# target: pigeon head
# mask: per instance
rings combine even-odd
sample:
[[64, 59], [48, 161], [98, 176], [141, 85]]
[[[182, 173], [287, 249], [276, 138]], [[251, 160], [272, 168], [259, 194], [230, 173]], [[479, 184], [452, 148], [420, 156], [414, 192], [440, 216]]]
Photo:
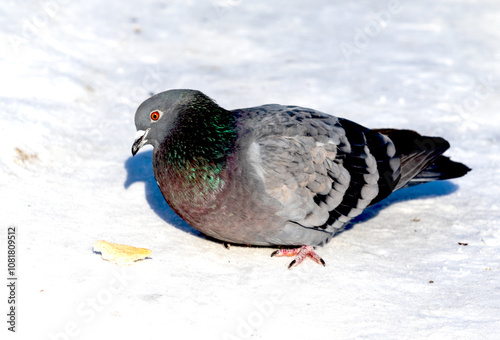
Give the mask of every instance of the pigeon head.
[[[232, 123], [232, 116], [230, 112], [220, 107], [211, 99], [200, 91], [183, 89], [177, 89], [162, 92], [151, 97], [142, 103], [138, 108], [135, 115], [135, 122], [137, 133], [132, 148], [132, 154], [135, 155], [142, 146], [149, 144], [156, 148], [164, 143], [182, 143], [182, 149], [192, 152], [202, 148], [211, 147], [210, 141], [225, 139], [224, 132]], [[192, 147], [191, 151], [187, 150], [186, 146]]]
[[171, 135], [182, 122], [193, 104], [199, 101], [212, 101], [202, 93], [195, 90], [169, 90], [155, 95], [143, 102], [138, 108], [135, 115], [135, 123], [137, 131], [134, 143], [132, 147], [132, 154], [135, 155], [141, 147], [147, 144], [157, 147]]

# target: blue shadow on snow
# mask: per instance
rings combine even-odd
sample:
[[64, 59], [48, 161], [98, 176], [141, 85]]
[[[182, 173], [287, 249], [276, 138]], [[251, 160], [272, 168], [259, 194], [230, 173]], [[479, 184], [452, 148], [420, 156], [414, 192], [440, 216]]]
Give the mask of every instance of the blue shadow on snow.
[[152, 161], [152, 150], [140, 152], [134, 157], [130, 156], [125, 163], [125, 168], [127, 171], [127, 178], [123, 186], [127, 188], [134, 183], [139, 182], [144, 182], [145, 188], [146, 199], [151, 209], [159, 216], [168, 223], [183, 231], [198, 236], [202, 234], [194, 229], [178, 216], [168, 205], [159, 189], [153, 174]]
[[346, 230], [352, 228], [352, 226], [358, 223], [370, 220], [378, 215], [380, 211], [395, 203], [407, 201], [415, 199], [425, 199], [449, 195], [450, 194], [458, 190], [459, 186], [447, 180], [437, 181], [418, 185], [393, 192], [390, 196], [374, 205], [364, 210], [362, 214], [351, 220]]

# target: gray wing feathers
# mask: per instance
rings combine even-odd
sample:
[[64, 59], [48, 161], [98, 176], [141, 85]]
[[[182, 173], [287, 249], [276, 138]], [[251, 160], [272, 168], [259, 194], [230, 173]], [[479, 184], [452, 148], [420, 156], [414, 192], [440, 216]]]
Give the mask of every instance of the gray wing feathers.
[[[313, 198], [317, 195], [329, 195], [332, 191], [333, 186], [342, 193], [347, 189], [350, 174], [333, 162], [336, 156], [336, 145], [332, 143], [316, 143], [313, 137], [298, 136], [300, 137], [283, 137], [267, 138], [255, 142], [259, 145], [267, 193], [283, 204], [283, 208], [278, 214], [285, 218], [299, 223], [307, 227], [313, 227], [325, 223], [329, 217], [329, 211], [336, 205], [329, 206], [338, 202], [338, 197], [334, 194], [328, 202], [318, 205]], [[331, 175], [333, 171], [340, 177], [338, 182]]]
[[[290, 106], [272, 105], [265, 105], [257, 108], [247, 109], [243, 113], [250, 115], [246, 129], [252, 132], [254, 140], [250, 149], [257, 150], [252, 152], [254, 155], [250, 161], [263, 176], [267, 193], [281, 203], [282, 209], [277, 213], [282, 217], [303, 227], [329, 231], [332, 220], [332, 211], [341, 204], [351, 184], [351, 174], [344, 164], [345, 154], [352, 154], [352, 147], [347, 138], [344, 130], [340, 124], [338, 118], [313, 110]], [[366, 162], [361, 162], [370, 171], [364, 171], [363, 176], [368, 176], [368, 181], [373, 182], [370, 177], [376, 167], [373, 157], [365, 156]], [[363, 194], [367, 199], [366, 205], [363, 200], [351, 208], [360, 210], [369, 204], [370, 190], [376, 190], [372, 187], [363, 189]], [[345, 215], [341, 220], [341, 224], [350, 219], [354, 211]]]
[[[242, 110], [237, 113], [247, 115], [245, 130], [251, 132], [252, 140], [250, 162], [261, 175], [264, 182], [266, 193], [282, 204], [278, 215], [295, 225], [331, 234], [341, 230], [348, 221], [357, 216], [379, 195], [379, 169], [394, 155], [392, 142], [387, 138], [377, 133], [369, 134], [369, 130], [358, 125], [314, 110], [291, 106], [265, 105], [260, 107]], [[373, 155], [369, 145], [371, 141], [375, 150]], [[384, 162], [378, 162], [378, 156], [383, 158]]]

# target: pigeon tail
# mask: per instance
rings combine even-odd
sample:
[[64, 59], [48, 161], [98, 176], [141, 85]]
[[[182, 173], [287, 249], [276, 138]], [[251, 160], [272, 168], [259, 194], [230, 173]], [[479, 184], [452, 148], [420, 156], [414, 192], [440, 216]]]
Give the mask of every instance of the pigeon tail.
[[446, 140], [440, 137], [435, 137], [423, 136], [412, 130], [381, 129], [374, 130], [385, 135], [391, 139], [395, 145], [396, 149], [396, 156], [400, 158], [401, 166], [401, 178], [394, 190], [438, 180], [443, 180], [461, 177], [471, 170], [471, 169], [461, 163], [455, 162], [448, 157], [441, 155], [451, 146]]

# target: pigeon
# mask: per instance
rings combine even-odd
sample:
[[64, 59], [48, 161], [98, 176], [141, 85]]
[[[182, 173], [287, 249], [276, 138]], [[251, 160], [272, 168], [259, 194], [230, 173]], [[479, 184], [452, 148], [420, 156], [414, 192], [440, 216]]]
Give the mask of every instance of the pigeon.
[[396, 190], [433, 181], [461, 177], [472, 169], [441, 154], [451, 146], [444, 138], [423, 136], [411, 130], [384, 129], [370, 129], [349, 120], [304, 107], [273, 104], [233, 110], [224, 109], [208, 96], [197, 90], [173, 89], [153, 95], [139, 106], [135, 115], [136, 134], [132, 149], [133, 156], [146, 144], [153, 145], [153, 172], [160, 190], [172, 210], [195, 229], [212, 238], [231, 244], [265, 246], [279, 248], [270, 256], [295, 256], [289, 267], [296, 266], [308, 257], [325, 266], [324, 260], [315, 253], [315, 247], [324, 245], [365, 209], [387, 197]]

